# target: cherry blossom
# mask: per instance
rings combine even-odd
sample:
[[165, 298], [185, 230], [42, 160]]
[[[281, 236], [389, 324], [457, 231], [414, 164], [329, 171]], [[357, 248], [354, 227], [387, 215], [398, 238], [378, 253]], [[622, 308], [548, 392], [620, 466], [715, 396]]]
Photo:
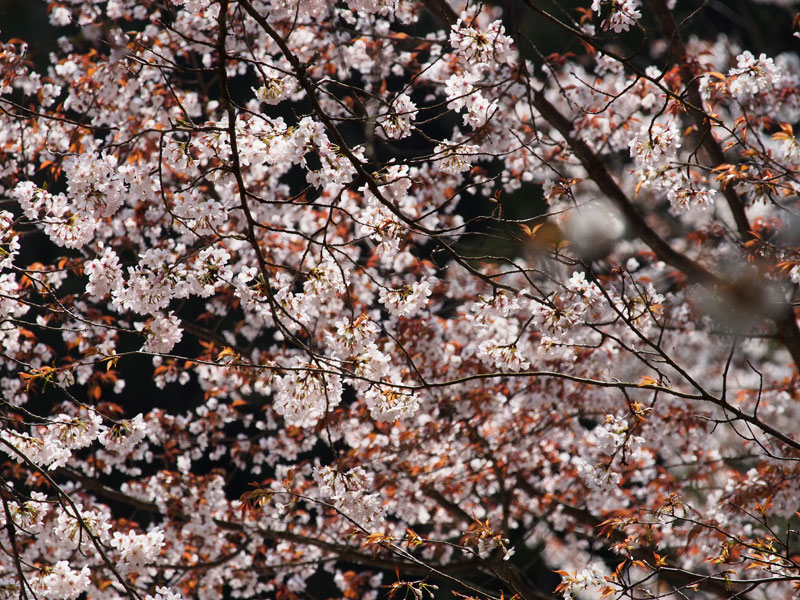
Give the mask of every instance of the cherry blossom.
[[464, 57], [470, 64], [480, 66], [488, 65], [492, 63], [505, 63], [513, 60], [511, 39], [505, 35], [505, 28], [500, 21], [493, 21], [483, 30], [470, 26], [464, 26], [461, 18], [457, 23], [453, 25], [450, 34], [450, 42], [458, 54]]
[[772, 59], [761, 53], [757, 59], [749, 51], [745, 51], [736, 57], [737, 67], [732, 69], [728, 72], [730, 93], [739, 100], [755, 95], [764, 90], [772, 89], [778, 82], [781, 76], [780, 71], [775, 65]]
[[58, 0], [49, 4], [32, 40], [10, 19], [0, 41], [0, 599], [219, 600], [227, 598], [519, 598], [790, 598], [800, 586], [797, 533], [800, 330], [798, 322], [800, 69], [794, 1], [755, 1], [745, 19], [720, 4], [648, 0], [586, 0], [566, 10], [532, 1], [368, 0]]
[[415, 105], [407, 94], [399, 94], [391, 104], [388, 114], [379, 118], [378, 122], [388, 138], [401, 139], [411, 134], [411, 125], [418, 111]]
[[641, 17], [641, 13], [639, 9], [641, 5], [639, 0], [593, 0], [591, 7], [594, 12], [600, 14], [604, 6], [608, 7], [609, 13], [602, 23], [603, 29], [610, 29], [617, 33], [626, 31], [632, 27]]
[[44, 570], [32, 587], [42, 597], [52, 599], [75, 600], [90, 586], [90, 572], [88, 567], [84, 567], [79, 571], [70, 570], [68, 561], [58, 561], [55, 565]]
[[120, 553], [120, 558], [116, 565], [119, 569], [126, 572], [136, 569], [154, 561], [158, 556], [164, 543], [164, 534], [160, 531], [155, 529], [144, 535], [137, 534], [133, 531], [129, 531], [127, 535], [115, 532], [110, 545]]

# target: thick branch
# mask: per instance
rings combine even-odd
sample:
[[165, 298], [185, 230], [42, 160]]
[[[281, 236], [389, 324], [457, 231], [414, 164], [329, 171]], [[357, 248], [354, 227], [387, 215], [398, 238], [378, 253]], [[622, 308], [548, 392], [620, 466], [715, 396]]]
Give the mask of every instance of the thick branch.
[[[692, 71], [688, 54], [684, 43], [677, 28], [671, 11], [666, 5], [665, 0], [650, 0], [661, 26], [663, 34], [670, 44], [671, 54], [677, 62], [682, 80], [685, 85], [689, 103], [683, 103], [696, 124], [701, 145], [716, 166], [726, 163], [723, 151], [711, 132], [711, 123], [709, 117], [702, 108], [703, 104], [699, 89], [698, 79]], [[754, 238], [744, 209], [744, 203], [737, 193], [732, 185], [726, 185], [722, 190], [735, 221], [739, 234], [744, 241]]]
[[[711, 120], [708, 114], [704, 111], [697, 78], [692, 71], [690, 59], [673, 17], [672, 11], [667, 7], [664, 0], [650, 0], [653, 8], [661, 24], [663, 35], [669, 40], [671, 52], [677, 62], [689, 101], [684, 104], [697, 125], [702, 146], [716, 167], [726, 163], [723, 150], [711, 132]], [[778, 315], [772, 318], [776, 324], [777, 336], [792, 355], [795, 365], [800, 367], [800, 331], [792, 306], [781, 307]], [[735, 221], [742, 240], [748, 240], [754, 237], [744, 209], [745, 203], [739, 196], [732, 185], [726, 185], [722, 190]]]
[[775, 307], [765, 307], [763, 303], [764, 289], [753, 289], [749, 286], [731, 286], [698, 263], [674, 249], [651, 228], [610, 174], [603, 162], [585, 142], [573, 134], [573, 124], [551, 103], [547, 100], [542, 90], [536, 90], [533, 96], [533, 104], [545, 120], [561, 134], [570, 150], [579, 160], [590, 177], [609, 201], [620, 211], [635, 234], [654, 251], [659, 258], [687, 275], [689, 279], [702, 285], [736, 305], [755, 312], [774, 321], [776, 326], [776, 335], [784, 344], [796, 365], [800, 365], [800, 333], [792, 306], [785, 302]]

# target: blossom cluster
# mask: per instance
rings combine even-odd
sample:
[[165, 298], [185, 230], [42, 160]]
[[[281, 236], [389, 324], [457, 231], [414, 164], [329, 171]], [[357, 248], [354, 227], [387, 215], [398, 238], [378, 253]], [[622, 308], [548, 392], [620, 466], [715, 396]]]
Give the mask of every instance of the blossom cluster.
[[342, 472], [333, 467], [322, 467], [315, 471], [314, 476], [319, 485], [324, 499], [331, 502], [340, 511], [359, 526], [368, 527], [372, 525], [381, 517], [383, 510], [379, 495], [368, 492], [373, 484], [373, 476], [360, 467]]
[[[446, 576], [454, 594], [524, 595], [543, 570], [560, 573], [563, 597], [676, 595], [790, 597], [799, 578], [791, 522], [800, 492], [796, 430], [800, 337], [795, 308], [800, 269], [798, 238], [800, 63], [784, 18], [761, 47], [741, 48], [737, 39], [759, 40], [745, 31], [710, 39], [699, 25], [711, 4], [694, 9], [671, 0], [591, 0], [566, 19], [528, 3], [398, 0], [72, 0], [49, 3], [49, 23], [57, 32], [42, 54], [4, 29], [0, 54], [0, 526], [7, 538], [0, 556], [0, 598], [192, 599], [325, 597], [374, 599], [384, 593], [421, 599], [438, 593], [430, 577]], [[559, 28], [543, 45], [530, 23]]]
[[603, 29], [610, 29], [617, 33], [626, 31], [636, 24], [641, 17], [640, 9], [641, 5], [640, 0], [593, 0], [591, 8], [595, 13], [599, 14], [603, 11], [603, 7], [607, 5], [609, 13], [602, 22]]
[[654, 122], [643, 125], [636, 136], [630, 141], [630, 153], [637, 165], [636, 174], [642, 186], [665, 191], [673, 211], [680, 212], [694, 208], [706, 208], [714, 203], [716, 190], [701, 182], [694, 182], [697, 178], [693, 173], [681, 167], [678, 163], [678, 151], [681, 145], [681, 137], [674, 120], [665, 124]]

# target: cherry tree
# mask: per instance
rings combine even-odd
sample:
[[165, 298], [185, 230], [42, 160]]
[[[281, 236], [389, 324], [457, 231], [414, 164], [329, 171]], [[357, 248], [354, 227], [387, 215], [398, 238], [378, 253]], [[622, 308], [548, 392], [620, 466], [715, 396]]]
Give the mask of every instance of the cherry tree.
[[[790, 598], [800, 590], [800, 378], [800, 332], [796, 309], [800, 281], [800, 147], [792, 128], [800, 122], [800, 58], [797, 53], [744, 46], [740, 35], [700, 35], [709, 3], [689, 0], [583, 0], [574, 9], [538, 0], [488, 3], [445, 0], [55, 0], [48, 5], [49, 24], [58, 33], [45, 62], [5, 29], [0, 49], [0, 344], [2, 400], [0, 436], [0, 598], [169, 600], [239, 598]], [[782, 16], [779, 48], [793, 47], [791, 2], [761, 2], [750, 9]], [[543, 32], [560, 42], [557, 53], [535, 37]]]

